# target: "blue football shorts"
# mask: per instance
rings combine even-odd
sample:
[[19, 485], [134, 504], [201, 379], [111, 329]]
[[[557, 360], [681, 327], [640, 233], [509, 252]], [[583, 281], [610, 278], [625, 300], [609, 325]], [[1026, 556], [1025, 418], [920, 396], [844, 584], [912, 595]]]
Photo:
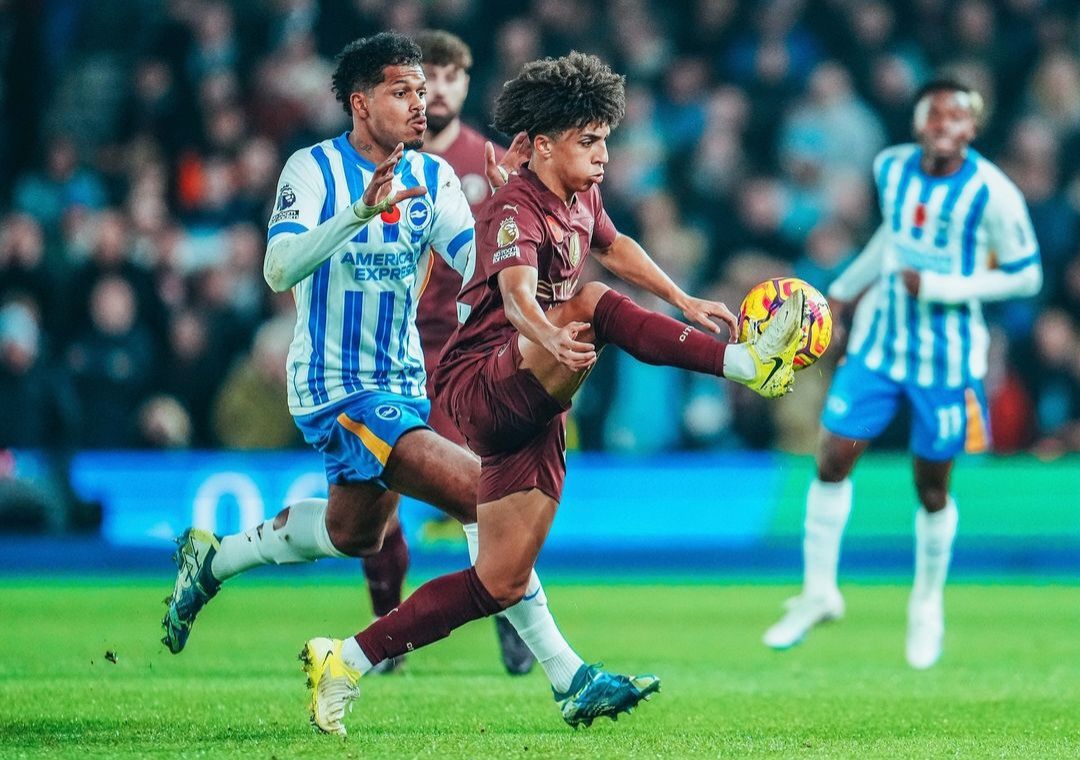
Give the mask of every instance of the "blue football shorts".
[[431, 404], [427, 398], [409, 398], [382, 391], [362, 391], [310, 414], [294, 416], [294, 420], [307, 442], [323, 454], [327, 482], [334, 485], [373, 481], [386, 488], [381, 478], [391, 451], [401, 436], [414, 429], [426, 427]]
[[973, 453], [987, 450], [990, 442], [988, 407], [981, 382], [973, 381], [969, 386], [956, 388], [938, 387], [924, 388], [911, 383], [894, 381], [886, 375], [869, 369], [857, 360], [848, 359], [838, 367], [827, 396], [821, 420], [825, 429], [837, 436], [858, 440], [870, 440], [881, 434], [894, 417], [902, 400], [906, 399], [911, 406], [913, 419], [910, 446], [915, 456], [932, 461], [944, 461], [954, 458], [962, 451]]

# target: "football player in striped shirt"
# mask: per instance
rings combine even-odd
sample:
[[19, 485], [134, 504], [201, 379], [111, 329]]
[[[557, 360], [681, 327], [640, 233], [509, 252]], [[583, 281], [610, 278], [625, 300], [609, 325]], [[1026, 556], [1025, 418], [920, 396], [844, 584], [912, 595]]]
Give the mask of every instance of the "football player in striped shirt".
[[815, 624], [842, 616], [845, 607], [836, 583], [839, 544], [852, 502], [851, 471], [871, 440], [883, 432], [902, 403], [910, 405], [913, 421], [911, 447], [919, 505], [915, 514], [915, 579], [908, 607], [906, 659], [917, 670], [932, 667], [942, 654], [944, 627], [943, 591], [957, 525], [957, 508], [949, 486], [954, 458], [962, 451], [984, 451], [990, 441], [987, 408], [981, 381], [986, 373], [989, 336], [982, 312], [983, 303], [1037, 294], [1042, 280], [1039, 250], [1023, 196], [1002, 171], [970, 147], [983, 111], [980, 94], [953, 80], [938, 80], [925, 85], [917, 95], [913, 123], [917, 143], [889, 147], [876, 158], [873, 169], [883, 221], [864, 250], [828, 291], [837, 307], [862, 297], [855, 311], [846, 354], [833, 379], [822, 416], [823, 434], [817, 456], [817, 476], [808, 491], [804, 541], [804, 586], [800, 595], [788, 601], [786, 615], [763, 636], [767, 646], [782, 650], [799, 643]]
[[[190, 528], [179, 540], [177, 577], [164, 621], [164, 642], [175, 654], [184, 648], [196, 615], [230, 577], [260, 565], [309, 562], [326, 557], [358, 557], [378, 552], [389, 519], [402, 493], [437, 506], [463, 523], [472, 555], [478, 551], [476, 500], [480, 466], [475, 456], [435, 433], [427, 424], [426, 375], [416, 325], [416, 306], [436, 255], [467, 280], [475, 268], [473, 217], [456, 175], [443, 159], [419, 151], [426, 130], [425, 85], [420, 49], [409, 37], [385, 32], [350, 43], [339, 57], [333, 87], [352, 120], [351, 131], [292, 154], [283, 169], [269, 229], [263, 276], [274, 291], [293, 290], [298, 320], [285, 372], [290, 410], [308, 442], [323, 454], [330, 499], [309, 499], [293, 505], [258, 526], [223, 538], [205, 530]], [[502, 611], [529, 645], [548, 677], [563, 717], [571, 726], [620, 711], [640, 698], [630, 680], [586, 665], [560, 634], [535, 571], [528, 574], [527, 593], [508, 608], [494, 599], [471, 567], [425, 584], [383, 621], [422, 619], [425, 640], [442, 639], [462, 622]], [[343, 734], [343, 696], [354, 693], [366, 659], [355, 638], [309, 640], [302, 654], [311, 683], [311, 720], [323, 732]], [[401, 640], [401, 652], [414, 648]]]

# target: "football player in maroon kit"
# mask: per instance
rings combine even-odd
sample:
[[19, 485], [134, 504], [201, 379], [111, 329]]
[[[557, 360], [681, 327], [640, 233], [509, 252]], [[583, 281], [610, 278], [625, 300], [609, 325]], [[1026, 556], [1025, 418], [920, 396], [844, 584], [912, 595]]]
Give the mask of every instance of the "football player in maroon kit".
[[[462, 122], [460, 116], [468, 91], [472, 54], [467, 44], [457, 36], [443, 30], [426, 30], [412, 36], [422, 52], [427, 91], [426, 103], [427, 129], [422, 150], [440, 156], [448, 162], [461, 182], [461, 187], [475, 215], [491, 193], [488, 175], [494, 165], [505, 156], [506, 151], [492, 146], [482, 134]], [[460, 275], [439, 257], [435, 257], [417, 309], [417, 325], [423, 349], [425, 368], [430, 380], [443, 348], [458, 325], [456, 300], [463, 283]], [[403, 585], [409, 564], [408, 547], [400, 524], [396, 517], [389, 524], [380, 553], [362, 560], [374, 612], [380, 618], [401, 604]], [[503, 615], [497, 615], [495, 622], [503, 665], [511, 675], [528, 674], [535, 662], [532, 652]], [[464, 438], [436, 401], [429, 381], [427, 392], [432, 404], [428, 424], [444, 438], [464, 447]], [[397, 670], [403, 658], [390, 658], [379, 665], [377, 672], [385, 673]], [[527, 141], [515, 140], [508, 161], [522, 161], [527, 157], [520, 154]], [[449, 520], [454, 530], [459, 530], [457, 521]]]
[[[419, 587], [398, 609], [344, 642], [313, 638], [324, 650], [342, 653], [320, 670], [310, 687], [322, 710], [341, 715], [357, 695], [356, 682], [378, 662], [435, 642], [462, 625], [528, 598], [533, 567], [554, 518], [565, 475], [565, 414], [603, 344], [614, 343], [641, 361], [693, 370], [735, 380], [770, 398], [785, 394], [793, 384], [793, 357], [801, 338], [805, 307], [802, 291], [786, 301], [754, 344], [726, 344], [709, 333], [720, 333], [719, 320], [735, 336], [737, 319], [723, 304], [688, 296], [665, 275], [634, 240], [616, 231], [603, 206], [598, 187], [608, 160], [606, 139], [625, 111], [624, 79], [594, 56], [573, 53], [526, 64], [519, 76], [507, 83], [496, 102], [495, 127], [508, 135], [526, 131], [533, 147], [530, 161], [484, 204], [475, 228], [477, 257], [474, 271], [459, 298], [460, 326], [445, 350], [432, 382], [440, 402], [482, 460], [477, 508], [480, 542], [473, 572], [441, 576]], [[663, 298], [708, 332], [634, 304], [630, 299], [599, 283], [577, 286], [582, 264], [591, 248], [614, 274]], [[627, 678], [584, 667], [574, 676], [611, 692], [595, 706], [626, 710], [660, 687], [654, 675]]]
[[[449, 511], [462, 523], [471, 557], [479, 554], [476, 503], [480, 458], [429, 429], [420, 344], [414, 340], [416, 298], [393, 296], [421, 291], [426, 267], [377, 267], [378, 276], [356, 276], [358, 262], [391, 246], [397, 262], [427, 263], [432, 255], [443, 256], [467, 278], [475, 268], [474, 219], [456, 174], [443, 159], [417, 152], [424, 132], [426, 84], [420, 47], [402, 34], [384, 32], [353, 41], [340, 53], [332, 80], [334, 92], [351, 119], [352, 130], [294, 153], [284, 168], [277, 194], [287, 212], [297, 205], [297, 215], [272, 218], [263, 275], [275, 292], [293, 288], [297, 299], [312, 306], [298, 309], [299, 355], [308, 357], [312, 328], [324, 349], [314, 378], [290, 384], [290, 396], [303, 411], [296, 423], [324, 457], [330, 497], [295, 501], [270, 519], [228, 536], [190, 527], [177, 539], [177, 573], [163, 622], [163, 641], [174, 654], [185, 649], [196, 617], [228, 580], [261, 566], [307, 563], [330, 557], [360, 557], [378, 549], [401, 493]], [[431, 623], [433, 638], [443, 637], [460, 624], [458, 615], [443, 616], [442, 610], [468, 609], [473, 618], [503, 612], [528, 644], [549, 683], [563, 719], [573, 727], [603, 716], [615, 717], [642, 698], [635, 679], [608, 673], [584, 662], [558, 630], [538, 575], [530, 570], [529, 590], [513, 607], [503, 608], [484, 588], [472, 566], [423, 586], [404, 606], [379, 619], [392, 638], [399, 613]], [[355, 638], [309, 640], [300, 655], [309, 678], [311, 720], [320, 731], [345, 735], [344, 709], [355, 696], [356, 681], [373, 666]], [[508, 174], [489, 153], [492, 184], [504, 182]], [[418, 236], [389, 234], [403, 217]], [[319, 271], [326, 273], [326, 289], [312, 287]], [[337, 396], [327, 403], [314, 403], [315, 393]], [[414, 648], [404, 640], [392, 657]], [[378, 385], [388, 376], [395, 379], [388, 391]], [[413, 202], [412, 210], [397, 211], [400, 202]], [[378, 309], [364, 312], [364, 297]], [[401, 331], [377, 327], [400, 323]]]

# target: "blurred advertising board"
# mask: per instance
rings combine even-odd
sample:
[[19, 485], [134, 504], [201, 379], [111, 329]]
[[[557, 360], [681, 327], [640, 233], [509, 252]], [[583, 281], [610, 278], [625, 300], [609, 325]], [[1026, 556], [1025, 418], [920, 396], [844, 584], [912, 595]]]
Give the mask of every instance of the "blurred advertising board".
[[[564, 496], [547, 548], [646, 549], [747, 549], [768, 541], [792, 542], [801, 535], [805, 488], [814, 471], [811, 458], [768, 453], [714, 452], [643, 457], [572, 453]], [[113, 545], [158, 546], [191, 524], [226, 534], [258, 523], [298, 499], [327, 494], [320, 458], [311, 452], [235, 453], [205, 452], [83, 452], [70, 459], [71, 486], [81, 498], [102, 503], [102, 534]], [[962, 460], [955, 469], [954, 488], [961, 511], [961, 535], [970, 539], [1080, 542], [1080, 459], [1068, 456], [1048, 463], [1031, 457], [979, 457]], [[894, 540], [909, 549], [916, 501], [909, 458], [898, 455], [867, 455], [855, 473], [855, 503], [844, 542]], [[426, 505], [405, 501], [401, 517], [413, 542], [457, 538], [454, 525], [433, 533], [428, 529], [439, 513]]]

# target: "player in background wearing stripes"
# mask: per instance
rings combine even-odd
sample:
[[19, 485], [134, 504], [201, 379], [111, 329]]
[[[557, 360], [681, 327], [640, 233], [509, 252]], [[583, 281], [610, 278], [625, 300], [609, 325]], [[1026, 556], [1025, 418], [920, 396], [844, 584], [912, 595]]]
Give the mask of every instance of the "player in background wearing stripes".
[[837, 586], [838, 548], [852, 502], [851, 471], [870, 441], [882, 433], [903, 401], [911, 405], [914, 479], [920, 505], [915, 514], [915, 577], [908, 607], [906, 659], [914, 669], [933, 667], [942, 654], [944, 627], [943, 591], [957, 526], [957, 508], [949, 486], [954, 458], [962, 451], [983, 451], [990, 442], [987, 409], [981, 381], [986, 373], [989, 336], [982, 314], [982, 303], [1036, 295], [1043, 281], [1039, 251], [1025, 202], [1016, 185], [971, 147], [983, 109], [980, 94], [955, 81], [939, 80], [923, 86], [916, 99], [913, 123], [917, 143], [888, 147], [876, 159], [873, 166], [883, 221], [865, 249], [828, 291], [836, 313], [867, 289], [855, 311], [846, 353], [829, 390], [822, 417], [823, 433], [817, 456], [817, 477], [809, 486], [804, 539], [804, 584], [801, 594], [788, 601], [785, 616], [764, 634], [764, 644], [782, 650], [799, 643], [815, 624], [843, 616], [844, 603]]
[[[323, 454], [330, 499], [310, 499], [291, 505], [258, 526], [224, 538], [192, 527], [179, 540], [177, 577], [164, 621], [164, 643], [175, 653], [184, 648], [196, 615], [228, 578], [260, 565], [309, 562], [326, 557], [361, 557], [377, 552], [400, 493], [431, 503], [463, 523], [472, 555], [478, 552], [476, 500], [480, 466], [475, 456], [438, 435], [426, 423], [429, 406], [423, 357], [415, 322], [417, 305], [435, 255], [467, 279], [475, 267], [473, 216], [456, 176], [444, 160], [418, 151], [426, 132], [425, 85], [420, 50], [412, 40], [399, 34], [382, 33], [350, 43], [339, 55], [333, 87], [352, 120], [352, 130], [292, 154], [283, 169], [269, 226], [264, 276], [274, 291], [292, 290], [297, 306], [297, 324], [285, 371], [289, 408], [308, 442]], [[539, 578], [530, 571], [527, 592], [504, 611], [545, 669], [564, 719], [573, 726], [615, 712], [640, 699], [630, 680], [586, 665], [563, 638], [550, 614]], [[347, 665], [348, 647], [360, 651], [354, 639], [334, 642], [324, 638], [307, 644], [302, 655], [311, 679], [311, 720], [322, 731], [342, 734], [345, 693], [354, 694], [359, 674]], [[502, 611], [471, 567], [424, 585], [383, 621], [424, 615], [431, 639], [446, 637], [460, 622], [454, 617], [428, 613], [449, 603], [476, 618]]]
[[[494, 148], [482, 134], [463, 123], [460, 116], [468, 91], [472, 56], [470, 48], [457, 36], [442, 30], [426, 30], [412, 36], [422, 52], [427, 91], [426, 104], [427, 127], [422, 150], [443, 157], [460, 180], [462, 190], [474, 214], [491, 193], [485, 158], [493, 163], [504, 156], [505, 150]], [[419, 332], [426, 372], [430, 379], [444, 346], [457, 327], [457, 296], [462, 286], [461, 274], [437, 256], [432, 259], [426, 286], [417, 306], [416, 325]], [[408, 546], [396, 515], [391, 518], [380, 552], [362, 560], [375, 616], [385, 615], [401, 603], [403, 586], [409, 563]], [[494, 617], [503, 665], [511, 675], [521, 675], [530, 671], [535, 661], [533, 655], [504, 615]], [[429, 381], [427, 391], [431, 407], [427, 424], [447, 440], [465, 446], [464, 438], [453, 423], [437, 404]], [[385, 659], [376, 670], [381, 673], [397, 670], [404, 657]], [[457, 523], [451, 517], [446, 518], [456, 533]], [[515, 163], [516, 150], [507, 160]], [[528, 148], [523, 139], [514, 144]]]

